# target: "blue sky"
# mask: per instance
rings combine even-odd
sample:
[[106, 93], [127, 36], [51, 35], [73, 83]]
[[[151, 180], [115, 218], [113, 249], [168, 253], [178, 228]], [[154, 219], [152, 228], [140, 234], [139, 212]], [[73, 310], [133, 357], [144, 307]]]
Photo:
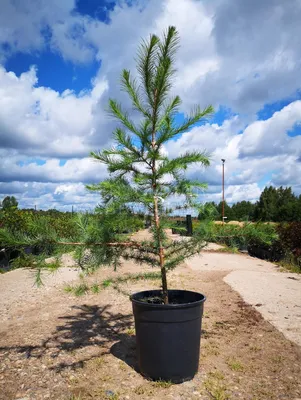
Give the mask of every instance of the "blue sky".
[[27, 72], [32, 65], [36, 66], [38, 71], [38, 85], [52, 88], [52, 89], [61, 93], [68, 89], [72, 90], [78, 94], [83, 90], [91, 90], [92, 87], [91, 80], [95, 75], [101, 66], [101, 62], [94, 60], [90, 62], [82, 64], [75, 64], [70, 61], [63, 59], [59, 54], [51, 52], [47, 49], [40, 53], [30, 54], [26, 54], [19, 52], [8, 57], [4, 64], [7, 71], [12, 71], [18, 76], [25, 72]]
[[202, 201], [221, 201], [221, 158], [226, 158], [226, 199], [230, 203], [242, 200], [256, 201], [263, 187], [268, 184], [292, 186], [296, 194], [301, 194], [301, 82], [301, 50], [299, 46], [301, 9], [300, 1], [292, 0], [286, 5], [280, 0], [270, 3], [257, 0], [250, 10], [248, 2], [220, 0], [153, 0], [117, 1], [84, 0], [52, 1], [39, 0], [26, 2], [3, 0], [0, 18], [0, 140], [1, 161], [0, 168], [0, 198], [15, 194], [21, 206], [28, 207], [69, 209], [73, 204], [76, 209], [92, 209], [98, 201], [97, 195], [87, 192], [84, 184], [99, 181], [107, 176], [105, 168], [92, 162], [88, 157], [89, 151], [110, 146], [110, 135], [115, 125], [105, 112], [108, 97], [113, 97], [130, 106], [120, 89], [118, 82], [121, 69], [128, 68], [134, 71], [134, 58], [138, 44], [151, 33], [161, 33], [170, 25], [175, 25], [180, 33], [181, 45], [177, 58], [177, 75], [173, 89], [183, 100], [181, 112], [176, 119], [181, 120], [193, 105], [213, 105], [216, 111], [212, 119], [196, 126], [166, 146], [166, 151], [173, 157], [186, 150], [205, 149], [211, 154], [211, 165], [207, 170], [197, 169], [187, 173], [209, 183], [208, 193], [202, 195]]

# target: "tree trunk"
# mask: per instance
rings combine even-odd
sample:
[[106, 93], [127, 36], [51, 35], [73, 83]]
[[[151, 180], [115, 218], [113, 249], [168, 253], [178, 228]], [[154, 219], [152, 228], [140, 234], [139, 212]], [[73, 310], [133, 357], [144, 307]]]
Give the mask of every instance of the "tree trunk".
[[[162, 242], [159, 231], [160, 231], [160, 219], [158, 207], [158, 199], [156, 190], [157, 186], [156, 177], [156, 162], [155, 157], [152, 161], [152, 174], [153, 172], [152, 186], [154, 198], [154, 215], [155, 225], [158, 235], [159, 254], [159, 258], [161, 273], [162, 284], [163, 298], [164, 304], [168, 304], [168, 293], [166, 272], [164, 258], [164, 249], [162, 245]], [[154, 151], [156, 144], [156, 122], [157, 104], [157, 100], [158, 93], [156, 88], [154, 94], [154, 104], [153, 115], [152, 138], [152, 147]]]
[[167, 279], [165, 266], [164, 259], [164, 249], [162, 245], [161, 239], [159, 235], [160, 223], [160, 219], [158, 209], [158, 200], [157, 196], [154, 196], [154, 214], [155, 224], [158, 234], [159, 253], [159, 257], [161, 273], [162, 284], [163, 298], [164, 304], [168, 304], [168, 296]]

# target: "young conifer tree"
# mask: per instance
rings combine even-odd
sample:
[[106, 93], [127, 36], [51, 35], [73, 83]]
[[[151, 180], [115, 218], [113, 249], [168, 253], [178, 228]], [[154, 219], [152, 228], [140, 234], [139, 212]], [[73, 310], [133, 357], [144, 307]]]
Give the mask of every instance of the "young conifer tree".
[[[111, 149], [90, 153], [94, 159], [107, 165], [110, 178], [96, 185], [87, 186], [92, 190], [100, 191], [103, 201], [102, 211], [106, 216], [123, 215], [129, 204], [136, 204], [152, 217], [152, 226], [153, 240], [140, 243], [120, 243], [122, 250], [118, 255], [160, 268], [162, 281], [162, 300], [167, 305], [168, 299], [167, 272], [192, 255], [200, 251], [203, 245], [202, 238], [195, 235], [187, 240], [173, 242], [167, 238], [165, 232], [166, 222], [164, 206], [165, 200], [176, 195], [182, 195], [184, 208], [196, 206], [194, 193], [196, 187], [204, 188], [204, 184], [187, 179], [184, 173], [187, 168], [196, 164], [209, 165], [207, 153], [197, 151], [187, 152], [171, 159], [166, 154], [164, 146], [201, 120], [213, 113], [213, 107], [209, 106], [203, 110], [196, 106], [180, 125], [175, 119], [182, 101], [178, 96], [170, 97], [175, 72], [175, 57], [179, 44], [179, 36], [175, 27], [169, 27], [161, 39], [155, 35], [151, 35], [148, 41], [143, 41], [139, 48], [137, 60], [137, 73], [135, 77], [127, 70], [122, 71], [122, 89], [128, 94], [134, 110], [132, 117], [117, 101], [109, 99], [110, 114], [118, 120], [120, 124], [113, 133], [115, 144]], [[118, 249], [118, 240], [115, 245]]]

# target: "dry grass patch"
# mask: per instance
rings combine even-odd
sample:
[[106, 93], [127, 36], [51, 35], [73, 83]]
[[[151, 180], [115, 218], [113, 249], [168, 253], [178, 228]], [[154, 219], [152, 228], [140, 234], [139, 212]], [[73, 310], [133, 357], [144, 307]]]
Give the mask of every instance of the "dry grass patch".
[[219, 371], [213, 371], [208, 374], [208, 376], [203, 383], [203, 388], [205, 389], [205, 393], [209, 394], [210, 398], [216, 400], [230, 400], [230, 397], [228, 388], [224, 381], [224, 375]]

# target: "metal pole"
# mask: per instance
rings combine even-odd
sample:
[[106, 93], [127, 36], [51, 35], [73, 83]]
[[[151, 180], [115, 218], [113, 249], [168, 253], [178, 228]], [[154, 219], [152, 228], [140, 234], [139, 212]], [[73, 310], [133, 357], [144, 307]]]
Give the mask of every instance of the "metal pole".
[[224, 167], [225, 159], [220, 160], [222, 161], [222, 220], [224, 225], [225, 214], [224, 211], [225, 202], [224, 197]]
[[186, 224], [187, 236], [192, 236], [193, 231], [192, 224], [192, 220], [191, 215], [186, 215]]

